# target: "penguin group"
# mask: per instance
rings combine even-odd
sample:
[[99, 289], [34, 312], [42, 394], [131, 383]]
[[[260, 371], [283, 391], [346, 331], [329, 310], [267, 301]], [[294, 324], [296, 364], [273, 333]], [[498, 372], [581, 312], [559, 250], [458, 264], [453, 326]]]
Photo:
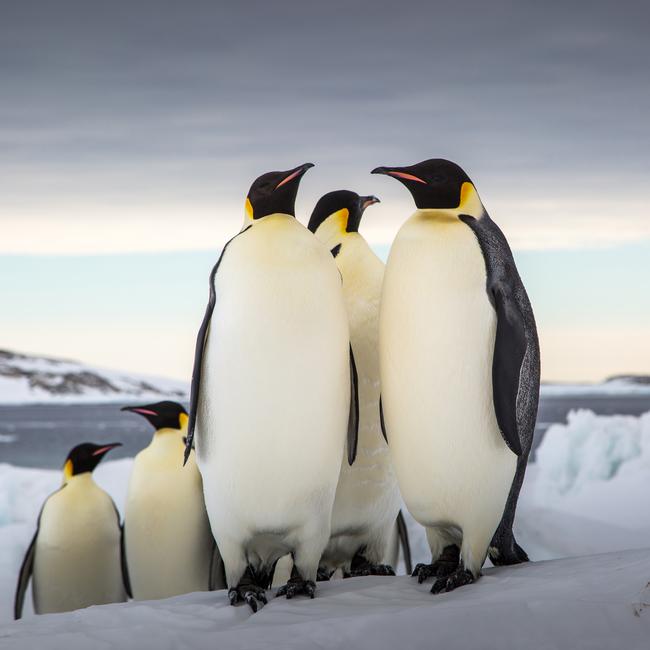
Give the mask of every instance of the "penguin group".
[[203, 498], [201, 478], [192, 454], [184, 468], [182, 463], [188, 419], [187, 410], [177, 402], [164, 401], [140, 406], [127, 406], [122, 409], [142, 416], [154, 427], [152, 442], [135, 457], [127, 491], [124, 522], [110, 496], [94, 481], [92, 473], [104, 456], [122, 443], [101, 444], [83, 443], [71, 449], [64, 463], [62, 486], [45, 500], [37, 522], [36, 531], [26, 553], [19, 573], [14, 604], [14, 618], [21, 619], [27, 588], [31, 579], [34, 611], [38, 614], [68, 611], [90, 606], [125, 601], [129, 597], [139, 600], [160, 599], [191, 592], [220, 589], [225, 586], [222, 562], [211, 533]]
[[[359, 231], [363, 214], [380, 199], [346, 190], [328, 192], [317, 202], [305, 227], [295, 217], [295, 202], [301, 180], [313, 164], [263, 174], [253, 182], [246, 196], [243, 227], [224, 246], [208, 278], [209, 301], [197, 335], [188, 412], [173, 401], [125, 409], [146, 418], [156, 429], [151, 444], [135, 458], [122, 527], [111, 499], [92, 482], [92, 469], [114, 445], [80, 445], [65, 462], [63, 487], [46, 500], [19, 576], [15, 615], [20, 616], [27, 582], [32, 572], [35, 611], [57, 611], [127, 599], [162, 598], [186, 592], [226, 588], [230, 604], [246, 603], [254, 612], [267, 603], [278, 560], [290, 557], [290, 572], [275, 596], [315, 598], [318, 583], [334, 576], [395, 575], [399, 540], [406, 570], [421, 582], [432, 579], [431, 593], [447, 592], [476, 581], [488, 556], [495, 566], [528, 561], [513, 535], [514, 515], [531, 447], [539, 397], [540, 351], [533, 312], [506, 238], [487, 213], [472, 181], [461, 167], [446, 159], [431, 159], [406, 167], [377, 167], [371, 172], [395, 178], [408, 190], [417, 209], [401, 226], [384, 266]], [[412, 569], [402, 506], [425, 528], [432, 559]]]

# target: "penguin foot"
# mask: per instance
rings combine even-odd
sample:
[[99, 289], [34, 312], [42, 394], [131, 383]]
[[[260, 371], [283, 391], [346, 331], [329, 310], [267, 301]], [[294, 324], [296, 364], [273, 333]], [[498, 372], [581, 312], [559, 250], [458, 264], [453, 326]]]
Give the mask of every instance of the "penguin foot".
[[512, 535], [509, 541], [496, 547], [492, 545], [489, 550], [489, 556], [491, 561], [494, 566], [503, 566], [517, 564], [530, 561], [527, 554], [518, 544]]
[[355, 567], [351, 567], [350, 571], [344, 573], [344, 578], [367, 576], [395, 576], [395, 571], [390, 565], [382, 564], [373, 564], [367, 561], [365, 564]]
[[255, 585], [247, 584], [240, 584], [238, 587], [229, 589], [228, 593], [228, 597], [231, 605], [236, 605], [241, 602], [244, 602], [248, 604], [253, 612], [256, 613], [260, 607], [267, 604], [267, 600], [264, 589]]
[[460, 550], [458, 546], [454, 545], [450, 545], [444, 548], [440, 556], [434, 563], [430, 564], [418, 563], [412, 573], [412, 577], [417, 577], [419, 585], [430, 577], [441, 578], [446, 578], [456, 572], [458, 568], [460, 559]]
[[329, 569], [325, 567], [319, 567], [317, 573], [317, 582], [329, 581], [334, 572]]
[[460, 567], [449, 576], [438, 578], [431, 589], [431, 593], [436, 594], [452, 591], [459, 587], [475, 582], [476, 579], [471, 572], [463, 567]]
[[297, 595], [306, 595], [313, 599], [315, 595], [316, 585], [313, 581], [304, 579], [298, 575], [293, 575], [286, 584], [278, 589], [277, 596], [286, 596], [287, 599], [290, 599]]

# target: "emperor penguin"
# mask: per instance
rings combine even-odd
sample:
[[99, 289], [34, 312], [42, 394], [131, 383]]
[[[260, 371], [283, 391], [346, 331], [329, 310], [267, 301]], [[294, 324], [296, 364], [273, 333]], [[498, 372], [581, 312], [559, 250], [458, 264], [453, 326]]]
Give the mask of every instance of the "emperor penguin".
[[185, 467], [183, 461], [188, 414], [181, 404], [170, 400], [142, 406], [128, 406], [121, 409], [141, 415], [155, 428], [151, 444], [136, 455], [129, 483], [125, 507], [124, 528], [125, 549], [132, 594], [135, 600], [159, 599], [192, 592], [223, 588], [225, 584], [220, 572], [220, 559], [211, 533], [203, 497], [202, 480], [192, 451]]
[[276, 561], [287, 553], [293, 556], [293, 571], [286, 585], [278, 589], [278, 595], [314, 595], [319, 561], [330, 536], [331, 513], [345, 445], [350, 464], [356, 453], [358, 413], [356, 378], [340, 276], [329, 250], [295, 219], [295, 198], [301, 178], [312, 165], [308, 163], [286, 171], [269, 172], [254, 180], [246, 198], [244, 228], [225, 245], [209, 279], [210, 299], [197, 339], [192, 385], [186, 459], [190, 451], [196, 426], [196, 450], [211, 527], [224, 562], [230, 603], [247, 602], [254, 611], [264, 603]]
[[69, 452], [64, 465], [62, 487], [47, 498], [39, 514], [36, 531], [25, 555], [18, 578], [14, 607], [14, 619], [21, 618], [26, 590], [31, 577], [34, 612], [40, 614], [70, 611], [91, 606], [125, 601], [127, 597], [127, 580], [123, 558], [120, 519], [119, 514], [110, 496], [94, 482], [92, 472], [108, 451], [121, 443], [103, 444], [82, 443]]
[[[360, 221], [366, 208], [380, 201], [376, 196], [360, 196], [353, 191], [341, 190], [327, 193], [318, 201], [311, 215], [308, 226], [332, 253], [342, 277], [342, 285], [349, 322], [351, 345], [354, 352], [358, 375], [359, 420], [357, 459], [351, 467], [345, 458], [342, 463], [332, 515], [331, 537], [320, 562], [319, 577], [326, 580], [337, 569], [343, 569], [343, 576], [374, 575], [394, 575], [393, 565], [396, 559], [390, 556], [389, 541], [396, 525], [401, 499], [388, 448], [381, 431], [378, 406], [380, 391], [378, 341], [379, 319], [379, 304], [384, 271], [384, 265], [359, 232]], [[410, 563], [407, 543], [404, 558]]]
[[413, 517], [425, 527], [432, 555], [431, 565], [418, 564], [413, 572], [421, 581], [434, 576], [433, 594], [476, 581], [488, 553], [495, 564], [527, 561], [526, 553], [517, 545], [511, 528], [532, 441], [538, 403], [540, 364], [538, 339], [532, 308], [504, 234], [488, 215], [470, 178], [458, 165], [444, 159], [432, 159], [407, 167], [378, 167], [372, 172], [394, 177], [408, 188], [418, 208], [398, 232], [390, 251], [382, 291], [379, 335], [383, 422], [403, 498]]

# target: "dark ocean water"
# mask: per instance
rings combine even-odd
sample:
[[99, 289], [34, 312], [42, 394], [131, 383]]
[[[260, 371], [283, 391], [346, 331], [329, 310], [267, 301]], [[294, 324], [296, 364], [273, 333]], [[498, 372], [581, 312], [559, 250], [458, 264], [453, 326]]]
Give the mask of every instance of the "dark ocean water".
[[[134, 414], [121, 412], [120, 405], [102, 404], [98, 405], [52, 405], [0, 406], [0, 462], [23, 466], [46, 468], [57, 468], [61, 466], [69, 450], [80, 442], [94, 442], [98, 443], [121, 442], [123, 446], [111, 452], [111, 459], [133, 456], [149, 443], [153, 430], [146, 420]], [[638, 415], [650, 409], [650, 395], [612, 396], [575, 396], [547, 397], [541, 399], [534, 446], [538, 445], [549, 426], [554, 423], [565, 422], [569, 410], [579, 408], [588, 408], [599, 414], [621, 414]]]

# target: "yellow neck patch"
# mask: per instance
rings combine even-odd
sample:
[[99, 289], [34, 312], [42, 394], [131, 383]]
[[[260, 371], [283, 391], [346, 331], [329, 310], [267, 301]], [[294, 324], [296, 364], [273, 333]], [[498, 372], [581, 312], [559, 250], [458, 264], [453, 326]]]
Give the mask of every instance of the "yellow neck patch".
[[468, 214], [478, 219], [483, 213], [483, 206], [476, 190], [473, 184], [469, 182], [464, 182], [461, 187], [459, 207], [456, 209], [459, 213]]
[[248, 218], [252, 220], [254, 219], [254, 212], [253, 207], [248, 197], [247, 196], [245, 203], [245, 211]]
[[183, 413], [180, 413], [179, 418], [179, 424], [181, 429], [186, 429], [187, 427], [189, 418], [187, 414]]
[[331, 219], [335, 223], [338, 230], [340, 234], [344, 234], [347, 232], [347, 228], [349, 216], [349, 211], [346, 207], [342, 209], [337, 211], [331, 215], [327, 220]]
[[68, 459], [65, 464], [63, 470], [63, 484], [67, 483], [73, 475], [73, 465], [72, 460]]

